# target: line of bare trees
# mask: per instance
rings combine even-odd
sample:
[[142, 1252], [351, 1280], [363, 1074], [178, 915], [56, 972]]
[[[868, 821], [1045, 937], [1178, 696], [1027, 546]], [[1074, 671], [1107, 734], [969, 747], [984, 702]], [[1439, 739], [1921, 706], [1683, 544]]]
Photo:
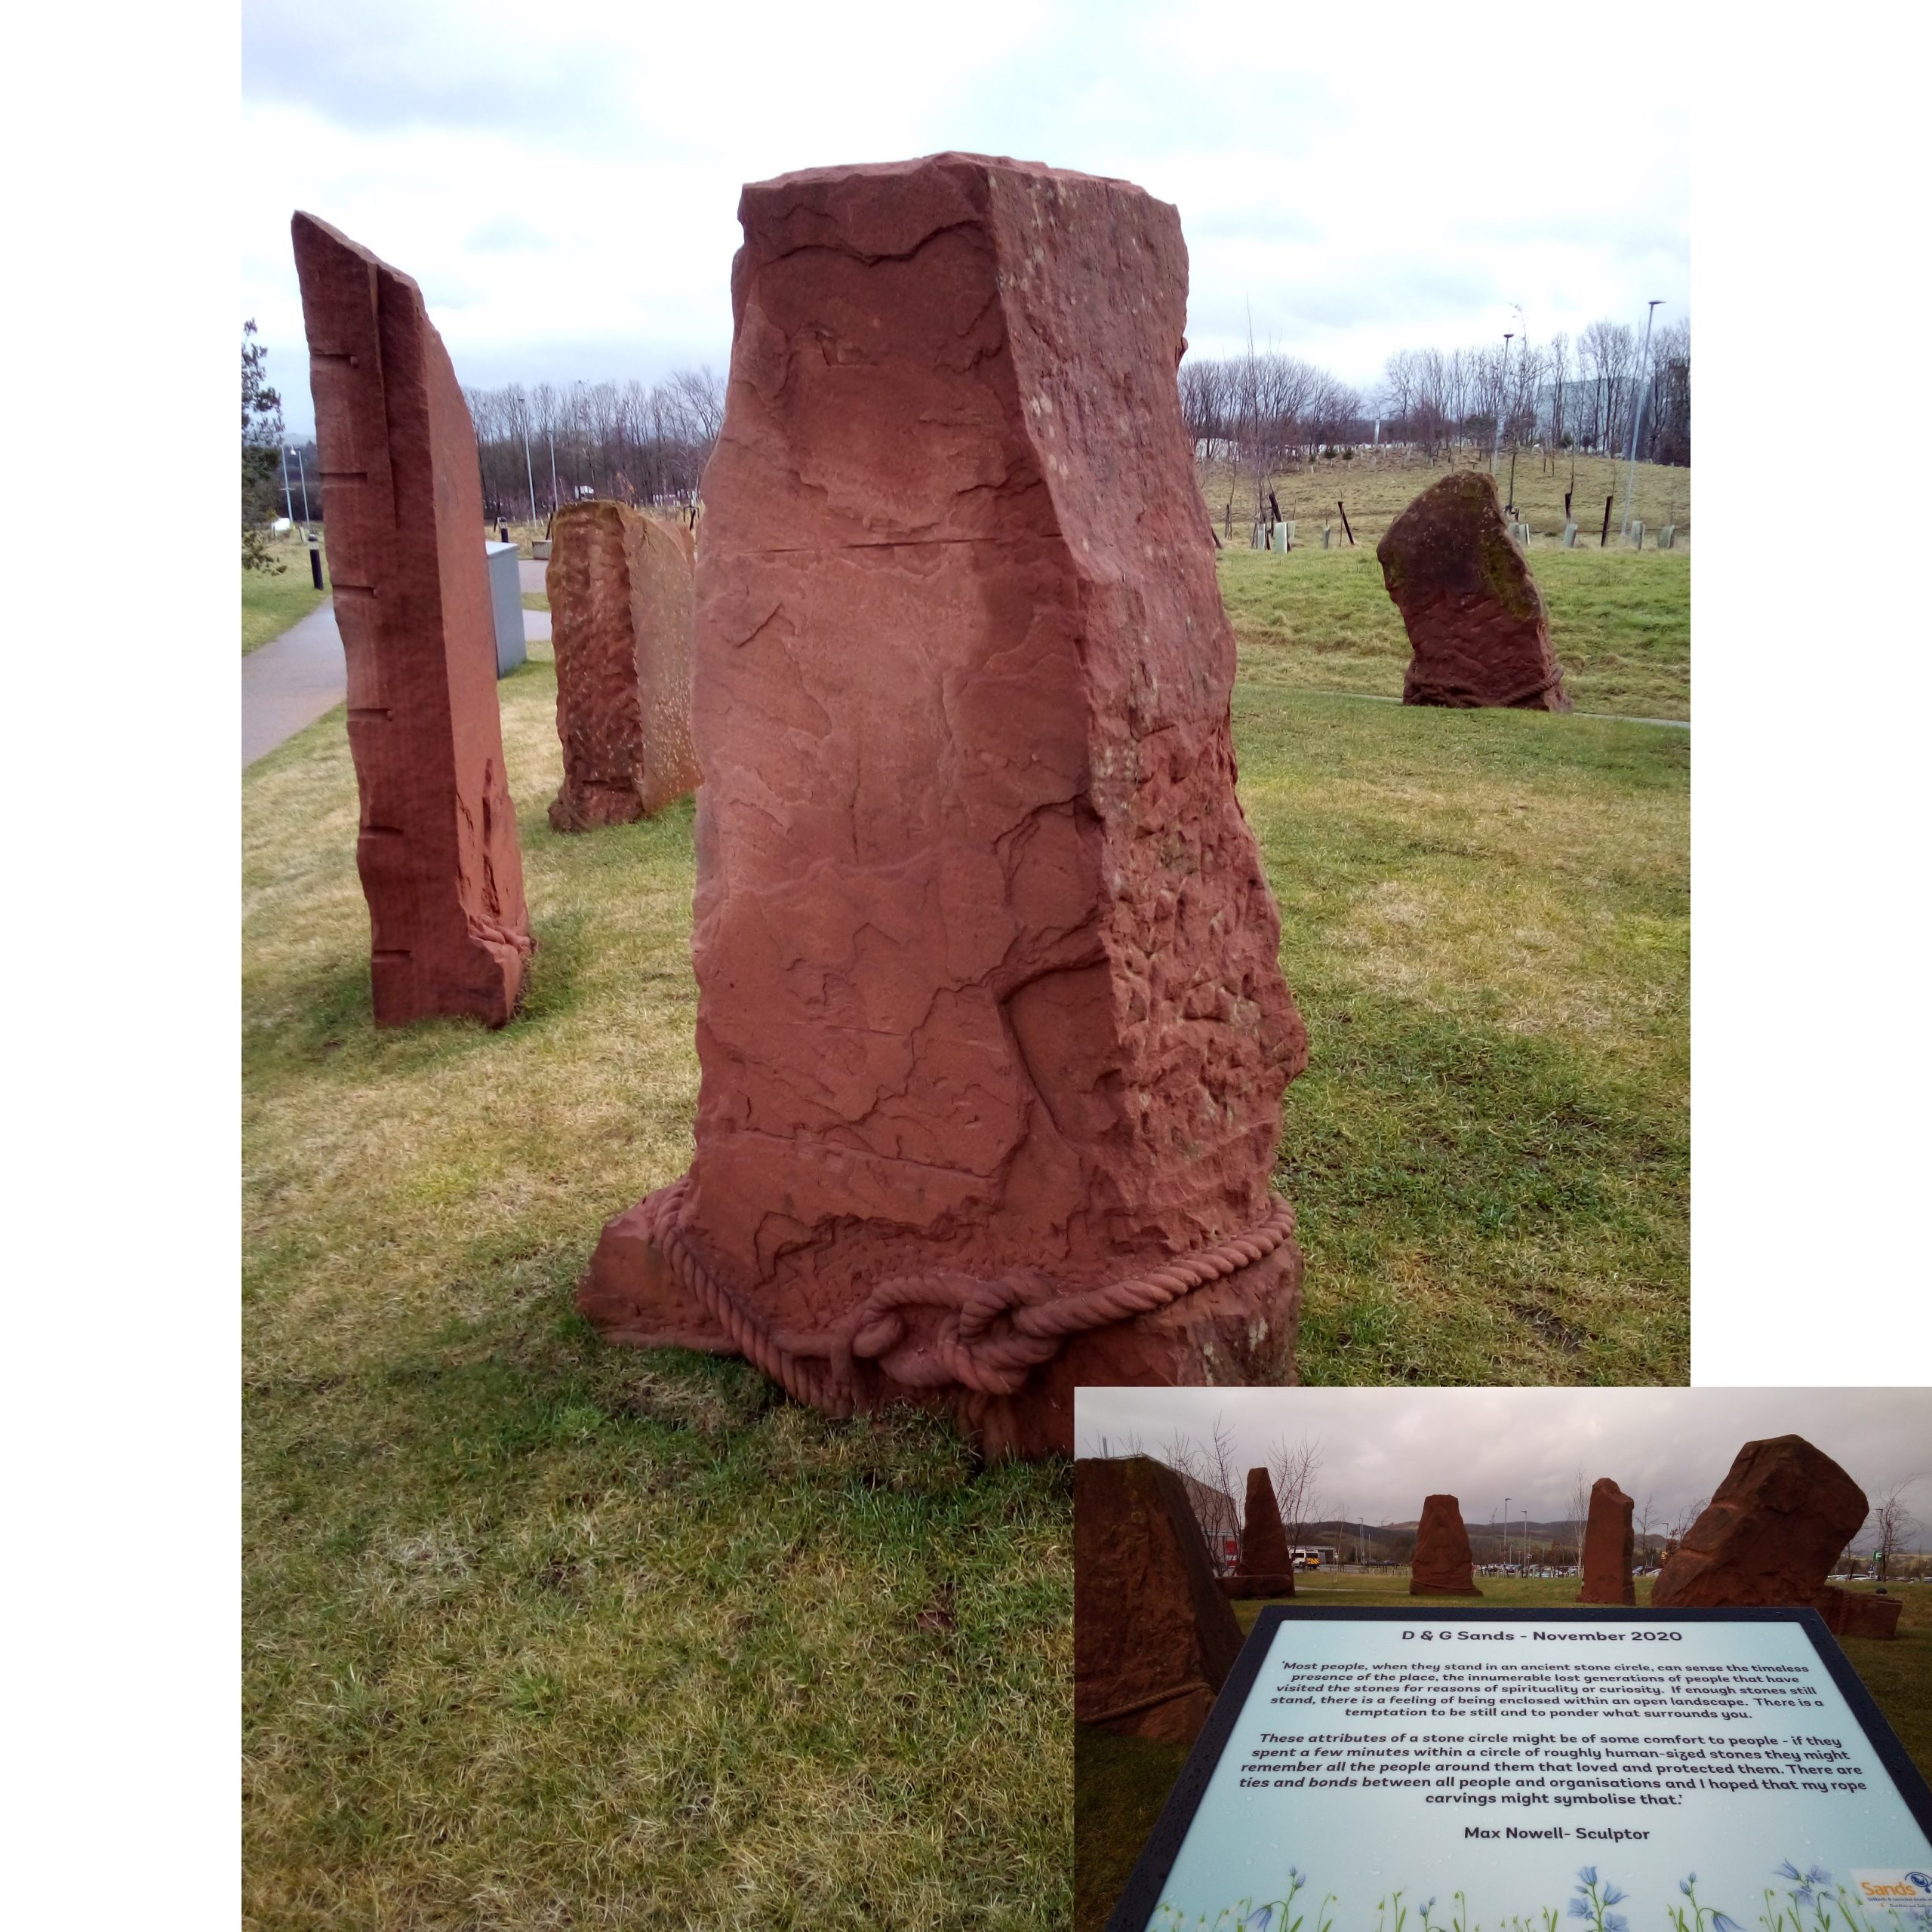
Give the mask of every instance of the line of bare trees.
[[475, 430], [486, 512], [490, 519], [546, 517], [558, 505], [588, 496], [616, 499], [635, 506], [691, 503], [722, 423], [724, 385], [709, 369], [681, 370], [648, 388], [636, 380], [464, 390]]
[[1633, 414], [1641, 410], [1637, 454], [1641, 460], [1684, 465], [1690, 460], [1690, 325], [1684, 317], [1654, 329], [1646, 357], [1638, 330], [1607, 319], [1592, 322], [1574, 340], [1561, 332], [1542, 345], [1519, 337], [1478, 349], [1400, 350], [1388, 358], [1376, 398], [1383, 441], [1413, 445], [1431, 459], [1452, 452], [1459, 443], [1491, 447], [1500, 432], [1505, 443], [1541, 445], [1548, 455], [1567, 447], [1621, 455], [1627, 450]]
[[1622, 454], [1627, 448], [1633, 413], [1641, 411], [1638, 455], [1643, 460], [1687, 465], [1690, 455], [1690, 323], [1685, 318], [1656, 328], [1646, 358], [1638, 331], [1607, 319], [1592, 323], [1574, 341], [1563, 333], [1540, 345], [1519, 336], [1482, 348], [1404, 349], [1389, 357], [1379, 384], [1364, 394], [1311, 363], [1275, 352], [1184, 360], [1178, 373], [1183, 414], [1200, 454], [1253, 478], [1258, 514], [1266, 515], [1265, 480], [1329, 454], [1350, 456], [1379, 432], [1381, 444], [1410, 448], [1431, 463], [1453, 458], [1458, 448], [1540, 445], [1551, 463], [1567, 447]]

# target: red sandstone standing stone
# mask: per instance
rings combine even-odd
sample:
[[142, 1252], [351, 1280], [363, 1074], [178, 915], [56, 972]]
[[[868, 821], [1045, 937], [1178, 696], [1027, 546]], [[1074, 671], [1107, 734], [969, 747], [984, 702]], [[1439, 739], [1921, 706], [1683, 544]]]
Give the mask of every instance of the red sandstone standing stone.
[[1546, 614], [1525, 557], [1509, 533], [1493, 479], [1482, 472], [1452, 472], [1417, 497], [1394, 522], [1377, 548], [1387, 589], [1402, 615], [1414, 651], [1404, 683], [1404, 703], [1456, 707], [1515, 707], [1567, 712], [1571, 708], [1549, 645]]
[[1876, 1639], [1896, 1639], [1903, 1603], [1901, 1598], [1848, 1591], [1827, 1583], [1817, 1592], [1811, 1601], [1834, 1634]]
[[992, 1452], [1069, 1452], [1075, 1385], [1289, 1381], [1301, 1268], [1288, 1205], [1269, 1192], [1284, 1084], [1306, 1064], [1306, 1032], [1278, 971], [1278, 918], [1236, 795], [1229, 707], [1235, 659], [1177, 398], [1187, 275], [1177, 211], [1128, 184], [985, 157], [949, 154], [913, 162], [801, 172], [744, 190], [727, 420], [706, 478], [692, 706], [700, 767], [694, 937], [701, 1085], [691, 1173], [606, 1226], [579, 1304], [614, 1340], [737, 1350], [833, 1414], [906, 1398], [949, 1406]]
[[1410, 1595], [1482, 1595], [1475, 1581], [1472, 1550], [1456, 1497], [1438, 1494], [1426, 1498], [1418, 1530], [1410, 1586]]
[[291, 224], [309, 344], [334, 605], [347, 663], [348, 733], [361, 799], [357, 862], [371, 916], [374, 1015], [378, 1025], [398, 1025], [436, 1015], [470, 1015], [500, 1027], [515, 1009], [531, 942], [500, 732], [494, 639], [475, 435], [454, 374], [415, 283], [326, 224], [299, 212]]
[[1238, 1567], [1221, 1580], [1221, 1588], [1229, 1598], [1251, 1598], [1294, 1595], [1295, 1589], [1292, 1560], [1271, 1479], [1266, 1468], [1254, 1468], [1248, 1472]]
[[1578, 1601], [1582, 1603], [1635, 1605], [1635, 1595], [1632, 1572], [1634, 1557], [1633, 1500], [1609, 1478], [1598, 1479], [1591, 1491], [1583, 1549], [1583, 1580]]
[[1241, 1635], [1232, 1611], [1218, 1589], [1200, 1528], [1180, 1478], [1173, 1471], [1146, 1457], [1113, 1460], [1081, 1459], [1074, 1465], [1075, 1720], [1124, 1733], [1189, 1745], [1194, 1742], [1241, 1647]]
[[546, 574], [558, 684], [557, 716], [565, 765], [563, 786], [549, 811], [552, 826], [574, 832], [648, 817], [694, 789], [698, 777], [690, 724], [691, 639], [694, 614], [693, 552], [690, 535], [614, 501], [566, 505], [552, 520], [553, 548]]
[[1657, 1607], [1810, 1605], [1823, 1587], [1829, 1568], [1869, 1513], [1866, 1496], [1839, 1466], [1798, 1435], [1789, 1435], [1745, 1444], [1709, 1504], [1662, 1567], [1651, 1599]]

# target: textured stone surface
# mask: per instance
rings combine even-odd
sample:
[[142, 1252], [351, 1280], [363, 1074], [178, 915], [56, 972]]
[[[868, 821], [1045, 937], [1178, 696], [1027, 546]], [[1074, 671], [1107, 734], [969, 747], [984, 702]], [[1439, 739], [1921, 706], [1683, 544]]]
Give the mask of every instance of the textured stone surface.
[[1475, 1581], [1471, 1546], [1460, 1511], [1458, 1499], [1453, 1495], [1439, 1494], [1426, 1497], [1419, 1525], [1410, 1587], [1411, 1595], [1481, 1595]]
[[1611, 1479], [1604, 1477], [1596, 1481], [1590, 1494], [1583, 1550], [1583, 1579], [1578, 1600], [1580, 1603], [1634, 1605], [1636, 1595], [1632, 1573], [1634, 1557], [1633, 1500]]
[[1265, 1468], [1254, 1468], [1248, 1472], [1238, 1563], [1234, 1571], [1221, 1579], [1221, 1588], [1229, 1598], [1251, 1598], [1294, 1595], [1294, 1583], [1292, 1560], [1271, 1478]]
[[1663, 1567], [1651, 1595], [1659, 1607], [1810, 1604], [1824, 1586], [1829, 1569], [1868, 1514], [1867, 1497], [1842, 1468], [1800, 1436], [1789, 1435], [1745, 1444], [1709, 1504]]
[[556, 666], [558, 727], [564, 755], [565, 780], [548, 815], [557, 830], [576, 831], [645, 817], [693, 791], [699, 779], [690, 725], [691, 645], [694, 605], [693, 547], [688, 531], [663, 525], [624, 504], [602, 500], [567, 505], [556, 512], [546, 580]]
[[702, 1081], [691, 1176], [610, 1224], [580, 1294], [586, 1314], [619, 1339], [737, 1348], [834, 1412], [905, 1398], [946, 1404], [994, 1451], [1070, 1449], [1072, 1376], [1088, 1382], [1281, 1380], [1291, 1376], [1300, 1260], [1269, 1186], [1284, 1084], [1306, 1063], [1306, 1034], [1278, 968], [1278, 918], [1235, 795], [1229, 706], [1235, 660], [1177, 399], [1186, 265], [1175, 211], [1128, 184], [967, 155], [796, 174], [744, 191], [726, 424], [706, 478], [692, 706], [700, 766], [694, 954]]
[[1903, 1606], [1902, 1598], [1849, 1591], [1826, 1584], [1815, 1594], [1812, 1601], [1835, 1635], [1882, 1640], [1896, 1639]]
[[1124, 1733], [1189, 1745], [1194, 1741], [1242, 1643], [1232, 1610], [1218, 1589], [1201, 1533], [1178, 1475], [1151, 1458], [1079, 1460], [1075, 1465], [1075, 1719]]
[[1402, 616], [1414, 652], [1404, 682], [1404, 703], [1463, 708], [1498, 706], [1567, 711], [1571, 707], [1549, 645], [1546, 611], [1526, 558], [1509, 533], [1494, 480], [1483, 472], [1453, 472], [1419, 496], [1394, 522], [1377, 548], [1387, 589]]
[[437, 1015], [469, 1015], [501, 1026], [513, 1012], [531, 946], [514, 811], [507, 786], [497, 693], [497, 660], [475, 434], [451, 366], [414, 282], [315, 218], [297, 213], [292, 232], [309, 345], [334, 605], [347, 666], [348, 731], [361, 800], [357, 862], [371, 918], [371, 986], [377, 1023], [392, 1026]]

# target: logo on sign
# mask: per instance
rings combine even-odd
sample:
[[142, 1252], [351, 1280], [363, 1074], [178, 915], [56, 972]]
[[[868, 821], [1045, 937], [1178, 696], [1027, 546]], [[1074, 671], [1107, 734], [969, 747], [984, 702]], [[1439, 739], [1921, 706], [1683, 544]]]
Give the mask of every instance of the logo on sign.
[[1922, 1906], [1932, 1902], [1932, 1873], [1923, 1869], [1894, 1869], [1890, 1870], [1857, 1871], [1852, 1875], [1863, 1900], [1869, 1904], [1891, 1906]]

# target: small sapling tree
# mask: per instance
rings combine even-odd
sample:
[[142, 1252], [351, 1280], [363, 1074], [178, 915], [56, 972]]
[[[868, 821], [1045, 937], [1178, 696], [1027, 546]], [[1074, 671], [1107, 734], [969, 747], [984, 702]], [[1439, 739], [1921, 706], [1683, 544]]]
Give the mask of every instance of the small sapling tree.
[[242, 558], [243, 568], [280, 574], [288, 567], [268, 549], [264, 531], [275, 519], [281, 443], [284, 427], [278, 392], [265, 380], [266, 346], [257, 340], [257, 324], [252, 318], [245, 321], [242, 350], [242, 438], [241, 456]]

